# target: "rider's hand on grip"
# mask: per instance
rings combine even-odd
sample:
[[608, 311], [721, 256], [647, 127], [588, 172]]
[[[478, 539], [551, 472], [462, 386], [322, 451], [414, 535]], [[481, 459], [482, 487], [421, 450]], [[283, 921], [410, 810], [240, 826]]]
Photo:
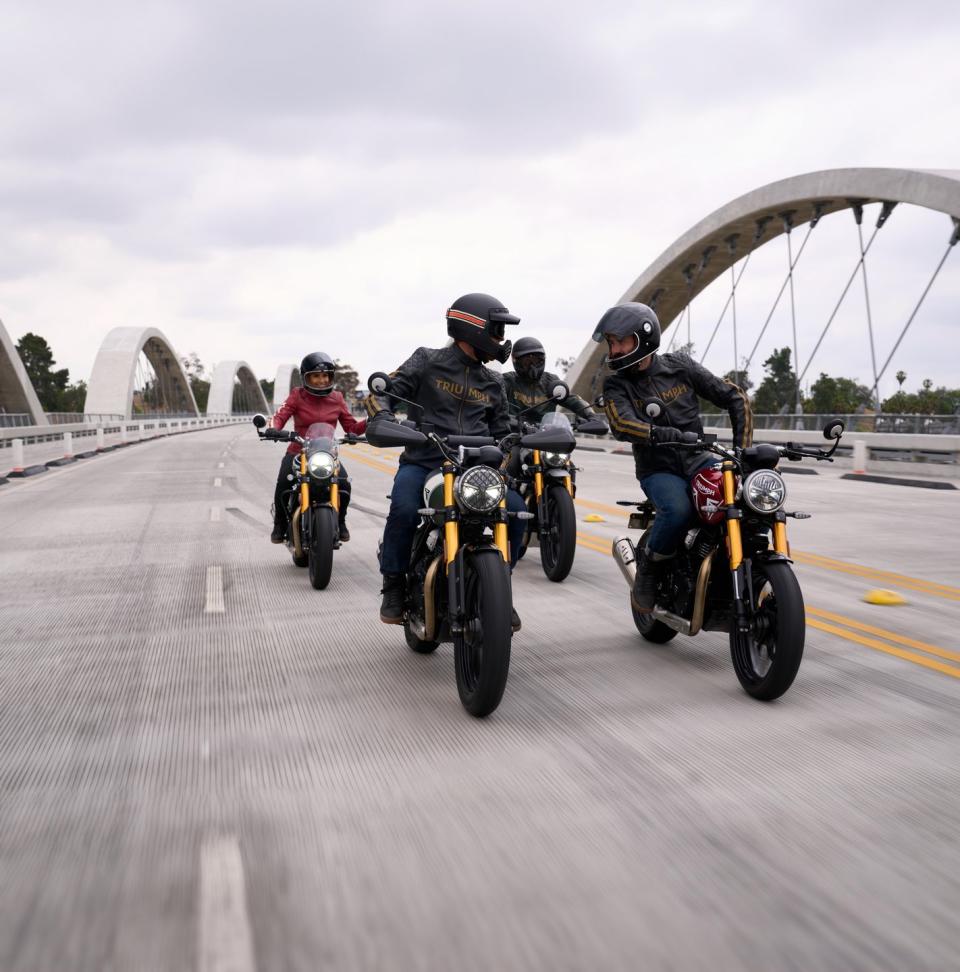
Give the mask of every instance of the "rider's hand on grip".
[[671, 427], [659, 426], [654, 426], [651, 430], [651, 438], [655, 444], [666, 444], [682, 442], [684, 433], [677, 429]]

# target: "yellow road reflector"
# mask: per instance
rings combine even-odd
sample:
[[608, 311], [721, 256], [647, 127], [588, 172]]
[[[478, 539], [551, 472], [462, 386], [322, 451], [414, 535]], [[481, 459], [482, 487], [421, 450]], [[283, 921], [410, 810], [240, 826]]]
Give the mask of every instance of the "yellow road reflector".
[[892, 606], [903, 605], [907, 603], [906, 599], [902, 595], [895, 591], [887, 589], [872, 589], [865, 594], [863, 600], [868, 603], [876, 605], [887, 606]]
[[599, 515], [594, 513], [591, 513], [584, 517], [584, 522], [596, 523], [597, 522], [606, 522], [605, 517]]

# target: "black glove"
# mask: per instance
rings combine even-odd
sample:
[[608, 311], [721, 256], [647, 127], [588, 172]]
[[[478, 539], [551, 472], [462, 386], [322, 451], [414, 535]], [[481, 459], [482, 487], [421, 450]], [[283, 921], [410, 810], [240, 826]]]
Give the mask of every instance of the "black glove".
[[398, 421], [394, 413], [387, 409], [382, 409], [376, 413], [370, 420], [371, 423], [380, 421], [381, 422], [396, 422]]
[[672, 427], [660, 426], [654, 426], [651, 430], [651, 438], [655, 444], [662, 444], [677, 443], [682, 441], [684, 433], [677, 429]]
[[358, 441], [358, 437], [356, 433], [348, 432], [343, 437], [342, 441], [348, 444], [356, 444]]

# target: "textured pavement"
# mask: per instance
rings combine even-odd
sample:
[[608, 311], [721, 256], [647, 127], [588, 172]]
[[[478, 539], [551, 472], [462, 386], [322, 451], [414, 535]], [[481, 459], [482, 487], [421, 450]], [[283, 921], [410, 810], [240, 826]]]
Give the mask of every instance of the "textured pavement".
[[[269, 496], [283, 450], [236, 426], [154, 441], [2, 487], [0, 502], [0, 970], [25, 969], [951, 969], [960, 947], [960, 638], [957, 494], [840, 481], [835, 473], [788, 477], [789, 506], [817, 514], [790, 527], [812, 626], [795, 688], [777, 704], [757, 704], [739, 690], [722, 634], [649, 646], [634, 633], [621, 574], [606, 551], [623, 524], [611, 504], [639, 494], [628, 457], [580, 452], [580, 515], [599, 513], [606, 521], [586, 524], [573, 572], [562, 586], [545, 580], [533, 549], [515, 573], [515, 599], [522, 618], [503, 704], [489, 720], [475, 721], [458, 704], [450, 645], [427, 657], [408, 652], [399, 629], [379, 624], [375, 549], [396, 457], [363, 446], [343, 452], [354, 480], [353, 540], [336, 554], [330, 589], [317, 593], [283, 550], [267, 543]], [[869, 586], [893, 587], [893, 572], [910, 604], [881, 610], [859, 600]]]

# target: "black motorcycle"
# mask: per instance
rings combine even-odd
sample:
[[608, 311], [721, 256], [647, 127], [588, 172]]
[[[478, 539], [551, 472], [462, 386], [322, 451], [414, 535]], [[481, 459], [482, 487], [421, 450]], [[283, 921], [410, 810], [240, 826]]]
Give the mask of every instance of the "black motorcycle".
[[[516, 416], [520, 429], [527, 433], [536, 432], [566, 435], [574, 444], [569, 451], [553, 451], [541, 449], [521, 449], [518, 469], [512, 467], [511, 472], [516, 476], [518, 488], [533, 516], [529, 524], [521, 556], [535, 537], [539, 545], [541, 565], [547, 579], [561, 583], [569, 574], [573, 564], [577, 547], [574, 474], [575, 467], [570, 457], [576, 442], [570, 420], [558, 411], [546, 413], [537, 426], [523, 421], [524, 412], [541, 406], [548, 401], [536, 403]], [[607, 423], [599, 418], [578, 420], [575, 430], [583, 433], [601, 435], [609, 431]], [[563, 400], [569, 393], [565, 385], [560, 384], [553, 389], [553, 399]]]
[[303, 438], [292, 431], [266, 427], [268, 419], [259, 413], [252, 418], [260, 439], [287, 443], [296, 442], [302, 447], [293, 467], [290, 490], [285, 493], [287, 526], [286, 543], [296, 567], [307, 567], [312, 587], [319, 590], [327, 586], [331, 578], [334, 550], [339, 548], [340, 468], [338, 449], [339, 442], [355, 443], [363, 439], [351, 433], [338, 440], [334, 427], [327, 423], [313, 423]]
[[[786, 527], [787, 518], [808, 519], [809, 513], [785, 512], [786, 484], [777, 467], [781, 459], [797, 462], [806, 457], [831, 462], [843, 431], [843, 422], [834, 419], [825, 426], [823, 436], [834, 444], [827, 452], [792, 443], [781, 446], [764, 443], [741, 449], [724, 448], [717, 443], [716, 436], [685, 432], [683, 442], [661, 444], [661, 448], [686, 448], [713, 453], [721, 462], [698, 471], [690, 483], [695, 516], [678, 555], [661, 563], [654, 610], [639, 614], [630, 603], [634, 622], [641, 635], [650, 642], [665, 643], [680, 633], [693, 636], [704, 630], [728, 632], [733, 667], [744, 690], [755, 699], [772, 700], [784, 694], [793, 683], [803, 657], [806, 622], [802, 592], [792, 569]], [[613, 541], [613, 555], [631, 588], [636, 574], [636, 547], [631, 539], [624, 537]], [[618, 501], [620, 505], [636, 507], [628, 526], [646, 531], [637, 546], [644, 547], [657, 511], [651, 502]], [[648, 418], [659, 417], [664, 403], [651, 399], [643, 404]]]
[[[440, 642], [453, 641], [457, 687], [462, 704], [473, 716], [485, 717], [499, 706], [508, 676], [512, 636], [512, 596], [507, 533], [509, 516], [531, 517], [531, 513], [510, 513], [506, 507], [507, 482], [501, 467], [513, 444], [559, 452], [570, 450], [574, 437], [568, 432], [548, 432], [525, 436], [511, 434], [500, 442], [485, 436], [444, 435], [422, 430], [412, 421], [400, 422], [382, 418], [369, 422], [365, 439], [375, 447], [384, 448], [432, 443], [443, 455], [441, 467], [427, 477], [406, 579], [405, 636], [409, 648], [421, 654], [433, 652]], [[405, 401], [390, 393], [390, 378], [377, 372], [367, 381], [371, 392]]]

